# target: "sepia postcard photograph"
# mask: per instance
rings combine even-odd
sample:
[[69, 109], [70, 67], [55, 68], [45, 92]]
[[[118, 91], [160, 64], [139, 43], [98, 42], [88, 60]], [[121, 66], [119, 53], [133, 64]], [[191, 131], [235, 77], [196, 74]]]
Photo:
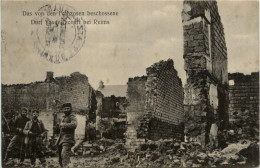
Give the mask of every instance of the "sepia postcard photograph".
[[21, 167], [19, 168], [43, 167], [47, 168], [120, 167], [259, 167], [259, 15], [259, 1], [235, 0], [111, 0], [76, 0], [57, 0], [53, 1], [39, 0], [1, 0], [1, 167], [6, 168]]

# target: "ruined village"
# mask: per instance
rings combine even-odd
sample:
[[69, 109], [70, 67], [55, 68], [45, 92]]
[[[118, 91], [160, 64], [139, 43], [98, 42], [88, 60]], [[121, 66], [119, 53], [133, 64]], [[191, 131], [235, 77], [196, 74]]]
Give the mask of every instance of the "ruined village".
[[[72, 112], [76, 116], [78, 123], [75, 133], [76, 142], [71, 151], [72, 167], [210, 167], [237, 166], [255, 167], [259, 166], [259, 72], [253, 72], [247, 75], [240, 72], [234, 73], [228, 73], [228, 58], [224, 30], [220, 17], [216, 1], [183, 1], [182, 17], [184, 44], [183, 58], [185, 62], [184, 68], [187, 78], [184, 86], [174, 66], [174, 58], [157, 62], [146, 68], [146, 73], [141, 76], [129, 77], [126, 85], [105, 85], [103, 81], [100, 81], [98, 88], [93, 88], [89, 82], [87, 74], [75, 72], [67, 76], [61, 76], [55, 77], [55, 73], [50, 71], [46, 72], [46, 78], [32, 83], [24, 84], [2, 84], [2, 119], [13, 120], [17, 115], [22, 107], [28, 108], [28, 117], [32, 117], [32, 110], [36, 109], [40, 110], [39, 119], [43, 122], [48, 133], [44, 140], [46, 158], [48, 167], [59, 167], [57, 159], [57, 150], [54, 144], [58, 136], [57, 125], [61, 120], [63, 114], [60, 110], [62, 104], [68, 102], [72, 104]], [[14, 133], [5, 130], [2, 123], [2, 157]], [[13, 153], [13, 158], [4, 167], [30, 167], [30, 163], [27, 158], [23, 164], [18, 164], [19, 148], [17, 153]], [[37, 162], [36, 167], [42, 167]]]

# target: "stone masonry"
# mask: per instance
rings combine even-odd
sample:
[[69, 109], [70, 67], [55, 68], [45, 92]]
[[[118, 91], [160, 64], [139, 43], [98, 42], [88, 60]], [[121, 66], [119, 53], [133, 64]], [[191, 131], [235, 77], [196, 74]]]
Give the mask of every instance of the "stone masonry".
[[181, 140], [183, 136], [183, 119], [184, 115], [183, 108], [183, 100], [184, 96], [181, 79], [178, 76], [177, 71], [174, 69], [173, 62], [170, 58], [168, 61], [161, 61], [151, 66], [146, 69], [147, 75], [142, 77], [129, 78], [128, 85], [127, 95], [128, 105], [126, 109], [127, 113], [127, 120], [126, 145], [129, 150], [133, 150], [139, 145], [149, 140], [154, 140], [170, 138], [175, 138]]
[[129, 78], [127, 85], [128, 85], [127, 92], [127, 97], [128, 105], [126, 109], [127, 115], [127, 120], [126, 141], [126, 147], [130, 149], [128, 150], [133, 150], [139, 146], [137, 145], [139, 145], [145, 142], [145, 138], [137, 138], [137, 132], [141, 123], [142, 120], [144, 120], [143, 117], [145, 113], [146, 89], [145, 84], [148, 78], [144, 76], [142, 77]]
[[184, 109], [185, 113], [185, 134], [191, 137], [194, 141], [198, 141], [205, 145], [208, 141], [208, 136], [211, 124], [215, 122], [219, 124], [222, 119], [224, 122], [224, 127], [228, 127], [228, 83], [227, 60], [227, 51], [224, 34], [224, 29], [218, 11], [217, 3], [215, 0], [203, 1], [185, 1], [183, 3], [182, 20], [183, 24], [184, 44], [184, 53], [183, 57], [185, 61], [185, 69], [187, 76], [187, 83], [185, 87]]
[[253, 116], [258, 117], [259, 111], [259, 72], [254, 72], [250, 74], [252, 75], [245, 75], [241, 73], [237, 73], [229, 74], [229, 83], [230, 81], [229, 90], [229, 100], [230, 98], [229, 110], [230, 120], [232, 120], [235, 116], [239, 115], [243, 115], [244, 113], [248, 113]]
[[99, 113], [98, 111], [97, 115], [96, 128], [96, 133], [99, 138], [100, 134], [100, 137], [110, 139], [124, 139], [125, 137], [126, 125], [126, 111], [125, 113], [126, 105], [126, 97], [127, 85], [104, 85], [104, 81], [100, 81], [96, 93], [100, 93], [97, 96]]
[[34, 83], [24, 84], [2, 85], [2, 108], [4, 111], [13, 110], [17, 110], [24, 106], [32, 109], [36, 108], [42, 110], [46, 110], [48, 111], [54, 109], [58, 106], [65, 102], [71, 102], [73, 106], [73, 109], [77, 112], [88, 110], [91, 106], [90, 102], [91, 100], [91, 96], [93, 89], [89, 83], [87, 76], [83, 75], [78, 72], [73, 73], [69, 76], [64, 76], [53, 78], [53, 72], [47, 72], [47, 75], [45, 81], [33, 82]]
[[104, 96], [103, 95], [101, 92], [96, 90], [96, 98], [97, 102], [96, 117], [96, 126], [95, 126], [97, 131], [100, 131], [101, 127], [101, 117], [102, 113], [103, 99]]
[[86, 119], [85, 115], [87, 115], [89, 119], [95, 122], [96, 116], [95, 117], [96, 106], [96, 102], [94, 90], [91, 86], [88, 81], [88, 77], [78, 72], [74, 72], [69, 76], [53, 77], [53, 72], [47, 72], [45, 81], [34, 82], [28, 84], [24, 84], [2, 85], [2, 108], [3, 112], [10, 112], [11, 110], [18, 111], [22, 107], [26, 107], [29, 109], [40, 109], [40, 114], [39, 118], [45, 123], [45, 127], [49, 130], [49, 135], [53, 135], [54, 124], [53, 126], [54, 121], [53, 112], [59, 112], [59, 108], [63, 103], [68, 102], [72, 103], [72, 106], [74, 113], [81, 114], [85, 121]]

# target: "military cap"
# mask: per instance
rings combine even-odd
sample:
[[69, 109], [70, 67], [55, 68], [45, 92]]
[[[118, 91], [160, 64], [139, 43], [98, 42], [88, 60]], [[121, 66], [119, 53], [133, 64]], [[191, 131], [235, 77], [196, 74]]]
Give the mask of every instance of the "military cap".
[[25, 111], [28, 112], [28, 108], [24, 107], [23, 108], [22, 106], [21, 111]]
[[62, 106], [62, 108], [68, 107], [72, 108], [72, 107], [71, 103], [64, 103]]
[[33, 113], [39, 113], [39, 110], [33, 110]]

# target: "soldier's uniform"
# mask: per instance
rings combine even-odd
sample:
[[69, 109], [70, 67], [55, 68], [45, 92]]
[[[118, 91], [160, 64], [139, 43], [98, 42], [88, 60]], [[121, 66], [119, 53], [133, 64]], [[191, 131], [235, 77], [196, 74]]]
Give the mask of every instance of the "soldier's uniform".
[[36, 156], [38, 156], [39, 160], [40, 160], [41, 164], [45, 165], [46, 163], [46, 161], [44, 153], [43, 141], [42, 137], [46, 130], [45, 129], [44, 125], [41, 120], [37, 120], [39, 119], [35, 120], [32, 120], [27, 122], [25, 127], [24, 130], [24, 134], [26, 135], [25, 142], [28, 148], [28, 153], [30, 157], [31, 163], [33, 165], [34, 165], [36, 160]]
[[15, 133], [14, 137], [11, 140], [6, 150], [5, 163], [8, 160], [11, 154], [14, 150], [17, 145], [20, 147], [20, 158], [21, 162], [23, 162], [25, 157], [25, 153], [24, 148], [25, 148], [24, 143], [24, 137], [23, 130], [26, 124], [30, 119], [26, 117], [22, 117], [22, 116], [16, 119], [14, 123]]
[[69, 114], [71, 115], [64, 116], [61, 122], [60, 133], [58, 138], [56, 144], [58, 147], [59, 159], [59, 163], [60, 165], [65, 167], [70, 163], [70, 159], [71, 149], [75, 143], [75, 130], [77, 126], [77, 120], [75, 115]]

